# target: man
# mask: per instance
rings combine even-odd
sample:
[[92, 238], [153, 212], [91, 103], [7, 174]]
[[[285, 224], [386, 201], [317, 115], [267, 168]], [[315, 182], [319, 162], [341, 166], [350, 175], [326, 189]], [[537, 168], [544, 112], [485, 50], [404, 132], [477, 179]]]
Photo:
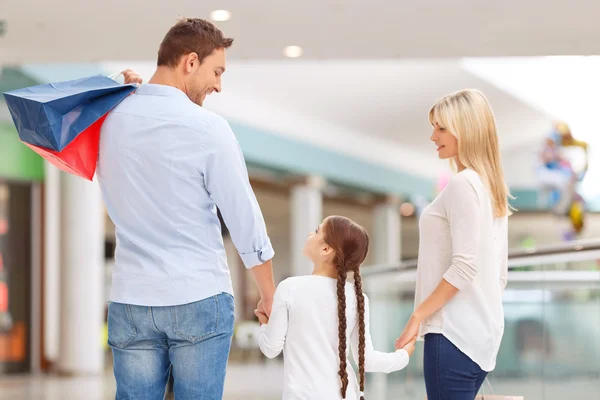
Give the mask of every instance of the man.
[[[262, 297], [258, 308], [270, 313], [274, 291], [271, 260], [274, 254], [257, 201], [251, 188], [241, 150], [227, 122], [221, 117], [201, 107], [206, 95], [221, 91], [221, 78], [226, 69], [225, 52], [233, 42], [211, 23], [200, 19], [183, 19], [170, 29], [160, 46], [156, 72], [147, 84], [141, 86], [110, 113], [102, 128], [97, 175], [108, 212], [116, 227], [117, 244], [108, 319], [108, 340], [113, 352], [118, 399], [162, 400], [171, 369], [174, 379], [175, 399], [221, 399], [234, 324], [233, 293], [217, 212], [218, 207], [244, 264], [253, 274]], [[132, 71], [125, 72], [127, 82], [139, 80]]]

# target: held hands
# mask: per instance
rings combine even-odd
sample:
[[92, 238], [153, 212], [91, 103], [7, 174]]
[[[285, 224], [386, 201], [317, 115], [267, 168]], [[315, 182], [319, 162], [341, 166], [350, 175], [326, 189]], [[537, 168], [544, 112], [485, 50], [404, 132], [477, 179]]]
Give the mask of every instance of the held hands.
[[399, 341], [398, 342], [399, 338], [396, 342], [396, 350], [398, 350], [402, 349], [406, 351], [408, 353], [409, 357], [413, 354], [415, 350], [415, 346], [417, 338], [418, 337], [414, 337], [409, 343], [402, 347], [401, 347], [398, 345]]
[[268, 324], [269, 318], [266, 314], [258, 309], [256, 309], [255, 308], [254, 313], [258, 318], [260, 323], [260, 325]]
[[418, 336], [419, 329], [421, 324], [421, 319], [413, 314], [409, 320], [404, 330], [401, 335], [396, 342], [396, 348], [402, 348]]
[[271, 313], [272, 305], [272, 298], [268, 299], [262, 299], [258, 302], [257, 307], [254, 311], [254, 313], [258, 318], [261, 325], [268, 324], [269, 318]]
[[257, 305], [257, 310], [262, 313], [269, 317], [271, 313], [273, 300], [272, 297], [270, 298], [261, 298]]

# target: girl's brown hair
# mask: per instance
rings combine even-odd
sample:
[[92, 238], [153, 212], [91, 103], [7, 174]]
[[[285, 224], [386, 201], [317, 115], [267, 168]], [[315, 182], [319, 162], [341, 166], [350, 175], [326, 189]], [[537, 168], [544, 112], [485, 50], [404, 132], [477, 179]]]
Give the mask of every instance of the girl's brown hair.
[[350, 219], [339, 216], [331, 216], [326, 219], [323, 228], [325, 242], [334, 250], [335, 254], [333, 262], [337, 269], [338, 274], [337, 287], [339, 329], [338, 327], [340, 368], [338, 373], [341, 380], [341, 396], [345, 398], [348, 385], [346, 345], [346, 306], [345, 285], [348, 272], [352, 272], [354, 276], [354, 282], [357, 299], [359, 338], [359, 358], [358, 363], [360, 379], [360, 391], [364, 393], [365, 381], [365, 303], [362, 288], [362, 281], [359, 270], [360, 266], [367, 256], [369, 245], [369, 238], [365, 229]]

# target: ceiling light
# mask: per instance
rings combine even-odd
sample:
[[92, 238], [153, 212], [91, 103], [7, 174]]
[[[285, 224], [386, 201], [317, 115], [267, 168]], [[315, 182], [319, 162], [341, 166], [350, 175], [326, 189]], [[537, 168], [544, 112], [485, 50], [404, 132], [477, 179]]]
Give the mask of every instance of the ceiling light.
[[296, 58], [302, 56], [303, 52], [303, 49], [299, 46], [289, 46], [285, 47], [283, 52], [286, 57], [292, 58]]
[[225, 10], [213, 10], [210, 14], [210, 19], [213, 21], [218, 22], [222, 22], [227, 21], [231, 18], [231, 14], [229, 11]]
[[413, 215], [415, 212], [415, 207], [413, 204], [406, 202], [407, 203], [403, 203], [400, 207], [400, 211], [401, 215], [405, 217], [409, 217]]

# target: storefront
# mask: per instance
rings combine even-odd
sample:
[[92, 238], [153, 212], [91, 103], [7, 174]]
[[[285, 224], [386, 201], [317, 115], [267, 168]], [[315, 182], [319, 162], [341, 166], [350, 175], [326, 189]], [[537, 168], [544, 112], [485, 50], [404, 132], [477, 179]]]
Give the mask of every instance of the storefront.
[[33, 290], [34, 287], [41, 288], [41, 201], [41, 182], [43, 178], [43, 162], [38, 156], [19, 142], [15, 129], [10, 122], [0, 122], [0, 374], [27, 372], [39, 365], [41, 337], [40, 290]]

